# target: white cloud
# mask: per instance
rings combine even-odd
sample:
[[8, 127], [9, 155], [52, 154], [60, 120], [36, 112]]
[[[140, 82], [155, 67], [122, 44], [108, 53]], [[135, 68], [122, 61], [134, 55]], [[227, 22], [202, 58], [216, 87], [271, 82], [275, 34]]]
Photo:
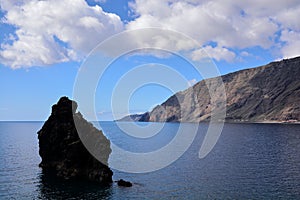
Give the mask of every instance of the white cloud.
[[246, 51], [242, 51], [240, 54], [240, 56], [245, 57], [253, 56], [248, 52]]
[[194, 38], [203, 44], [212, 40], [218, 42], [222, 46], [241, 47], [254, 46], [258, 43], [265, 47], [269, 47], [271, 43], [269, 36], [272, 36], [276, 31], [276, 25], [267, 17], [257, 17], [250, 15], [245, 16], [241, 14], [242, 8], [238, 8], [235, 3], [231, 2], [227, 3], [223, 1], [204, 1], [204, 3], [196, 3], [191, 4], [187, 1], [166, 1], [168, 0], [160, 1], [161, 0], [147, 1], [137, 0], [134, 9], [141, 16], [128, 24], [128, 28], [130, 29], [153, 26], [153, 25], [173, 29], [184, 33]]
[[285, 42], [285, 44], [282, 48], [281, 51], [283, 58], [288, 58], [295, 57], [300, 55], [300, 32], [291, 31], [287, 30], [283, 30], [280, 37], [281, 41]]
[[298, 3], [299, 4], [292, 7], [284, 9], [283, 8], [275, 18], [281, 25], [283, 28], [287, 28], [292, 29], [296, 31], [300, 31], [300, 23], [298, 19], [299, 19], [300, 8], [300, 4]]
[[[269, 50], [273, 49], [281, 41], [277, 41], [278, 35], [283, 28], [288, 28], [294, 30], [298, 30], [300, 26], [298, 19], [300, 8], [300, 2], [297, 0], [291, 0], [278, 2], [254, 0], [254, 1], [217, 0], [213, 1], [205, 0], [153, 0], [149, 1], [137, 0], [130, 6], [138, 17], [127, 24], [127, 29], [134, 29], [148, 27], [162, 27], [178, 31], [188, 35], [197, 40], [201, 44], [206, 47], [207, 52], [211, 54], [217, 60], [222, 60], [230, 61], [236, 55], [228, 49], [237, 49], [243, 51], [243, 49], [259, 46], [264, 49]], [[215, 42], [217, 47], [206, 46], [211, 42]], [[192, 56], [197, 59], [197, 52], [194, 51]]]
[[[239, 56], [246, 57], [245, 51], [255, 47], [260, 47], [272, 53], [280, 52], [279, 57], [288, 57], [300, 55], [299, 40], [300, 24], [298, 18], [300, 11], [300, 0], [290, 0], [275, 2], [270, 0], [260, 1], [262, 0], [245, 1], [225, 0], [138, 0], [129, 3], [132, 10], [128, 11], [137, 17], [125, 25], [117, 15], [105, 12], [98, 6], [89, 6], [85, 0], [63, 0], [59, 1], [51, 0], [0, 0], [1, 9], [7, 12], [5, 18], [5, 22], [16, 27], [15, 38], [8, 35], [8, 41], [4, 40], [1, 45], [0, 56], [1, 63], [16, 68], [37, 65], [41, 66], [81, 59], [97, 44], [110, 36], [123, 30], [134, 30], [139, 28], [154, 27], [178, 31], [187, 35], [199, 42], [209, 55], [218, 61], [223, 60], [230, 62], [234, 60], [239, 60]], [[156, 37], [149, 38], [147, 34], [136, 36], [132, 34], [134, 39], [130, 38], [123, 44], [143, 47], [154, 46], [164, 49], [171, 49], [175, 51], [190, 50], [192, 59], [197, 60], [203, 57], [201, 50], [195, 50], [195, 46], [184, 39], [163, 34]], [[251, 51], [254, 57], [258, 56]]]
[[190, 87], [197, 83], [197, 80], [196, 79], [192, 79], [188, 81], [188, 87]]
[[16, 68], [37, 65], [41, 66], [56, 63], [70, 61], [80, 59], [85, 55], [100, 42], [113, 34], [123, 30], [123, 24], [118, 16], [114, 14], [104, 12], [101, 7], [97, 6], [91, 7], [83, 0], [74, 0], [70, 1], [66, 0], [56, 1], [52, 0], [46, 1], [30, 0], [32, 1], [23, 1], [23, 3], [18, 3], [10, 1], [1, 1], [1, 8], [7, 11], [5, 18], [5, 22], [14, 26], [17, 28], [16, 35], [17, 39], [13, 40], [6, 44], [1, 44], [0, 58], [2, 63], [11, 67]]
[[212, 58], [218, 61], [222, 60], [222, 59], [227, 61], [228, 62], [232, 62], [236, 56], [235, 53], [226, 48], [217, 46], [218, 47], [206, 46], [202, 49], [199, 49], [192, 52], [191, 57], [193, 61], [201, 60], [208, 57]]

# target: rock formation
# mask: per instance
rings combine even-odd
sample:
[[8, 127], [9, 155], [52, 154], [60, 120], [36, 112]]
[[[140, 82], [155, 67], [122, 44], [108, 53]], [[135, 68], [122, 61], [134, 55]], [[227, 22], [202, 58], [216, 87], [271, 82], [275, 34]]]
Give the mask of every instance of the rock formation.
[[122, 179], [121, 179], [117, 181], [118, 186], [127, 187], [132, 187], [132, 183], [128, 181], [126, 181]]
[[147, 113], [139, 114], [134, 114], [126, 116], [123, 118], [119, 120], [116, 121], [128, 121], [126, 122], [133, 121], [138, 121], [145, 122], [149, 121], [149, 112], [145, 112]]
[[[62, 97], [57, 104], [52, 106], [52, 113], [41, 129], [38, 133], [39, 145], [39, 153], [42, 159], [40, 165], [43, 169], [43, 171], [50, 172], [54, 172], [59, 177], [66, 179], [76, 179], [94, 181], [104, 184], [108, 184], [112, 183], [112, 177], [113, 173], [107, 165], [108, 157], [111, 152], [110, 141], [104, 136], [102, 132], [98, 130], [90, 123], [85, 120], [79, 112], [76, 113], [77, 103], [68, 99], [67, 97]], [[77, 131], [79, 128], [82, 134], [83, 132], [85, 138], [89, 138], [94, 141], [94, 144], [101, 155], [101, 159], [102, 163], [92, 156], [84, 146], [80, 139]], [[76, 128], [74, 122], [76, 120]]]
[[[225, 75], [221, 76], [224, 83], [226, 94], [226, 104], [227, 110], [226, 117], [226, 121], [241, 122], [262, 122], [269, 121], [292, 122], [300, 122], [300, 57], [294, 58], [271, 63], [267, 65], [255, 68], [243, 70]], [[217, 82], [215, 77], [205, 81], [201, 81], [184, 91], [179, 92], [172, 96], [162, 104], [155, 107], [148, 115], [148, 120], [144, 121], [159, 121], [164, 122], [168, 121], [179, 122], [196, 122], [209, 120], [212, 106], [210, 96], [206, 84], [213, 84]], [[223, 94], [217, 92], [216, 96]], [[139, 121], [143, 121], [139, 118]]]

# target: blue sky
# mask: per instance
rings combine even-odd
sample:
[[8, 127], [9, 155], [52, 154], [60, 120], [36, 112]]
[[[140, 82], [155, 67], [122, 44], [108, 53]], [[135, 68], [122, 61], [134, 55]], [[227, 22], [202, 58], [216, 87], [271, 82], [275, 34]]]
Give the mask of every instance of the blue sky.
[[[1, 19], [0, 28], [0, 89], [1, 93], [0, 108], [0, 120], [45, 120], [49, 116], [51, 107], [61, 96], [73, 97], [74, 84], [82, 63], [89, 58], [90, 51], [103, 41], [125, 31], [153, 27], [175, 31], [196, 40], [201, 48], [190, 45], [187, 41], [181, 40], [174, 41], [162, 36], [150, 40], [147, 35], [124, 41], [114, 48], [120, 48], [124, 45], [129, 45], [133, 41], [139, 44], [141, 49], [154, 42], [157, 47], [172, 49], [172, 55], [156, 54], [141, 51], [136, 54], [121, 56], [114, 62], [98, 84], [95, 94], [95, 112], [99, 120], [112, 120], [111, 96], [114, 89], [122, 77], [132, 70], [146, 64], [150, 66], [154, 63], [168, 66], [176, 71], [186, 79], [186, 83], [178, 85], [177, 90], [183, 90], [203, 78], [192, 69], [187, 61], [175, 55], [182, 50], [190, 52], [190, 60], [202, 59], [203, 48], [214, 62], [222, 74], [266, 64], [271, 61], [300, 56], [300, 24], [298, 18], [300, 11], [300, 4], [298, 0], [284, 1], [275, 4], [270, 1], [246, 1], [237, 2], [233, 0], [224, 1], [218, 0], [213, 1], [187, 0], [138, 0], [134, 1], [116, 0], [64, 0], [60, 1], [48, 0], [43, 1], [31, 0], [2, 0], [0, 4], [1, 8], [0, 15]], [[120, 109], [128, 105], [130, 112], [139, 113], [149, 110], [169, 97], [175, 91], [171, 91], [170, 87], [152, 83], [148, 83], [137, 89], [129, 99], [117, 99], [120, 108], [116, 111], [119, 117], [127, 114], [126, 109]], [[122, 85], [125, 92], [131, 84], [130, 80]], [[140, 74], [138, 78], [148, 78], [150, 74]], [[174, 79], [174, 85], [180, 81]], [[170, 74], [163, 74], [167, 79]]]

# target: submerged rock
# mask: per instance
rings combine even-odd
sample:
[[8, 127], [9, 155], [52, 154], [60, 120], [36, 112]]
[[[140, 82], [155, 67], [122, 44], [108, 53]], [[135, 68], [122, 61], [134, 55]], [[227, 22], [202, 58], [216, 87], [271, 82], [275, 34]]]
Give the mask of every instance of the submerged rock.
[[[42, 167], [45, 172], [50, 171], [55, 173], [59, 177], [66, 179], [79, 179], [99, 182], [104, 184], [108, 184], [112, 182], [112, 177], [113, 173], [107, 165], [108, 157], [111, 152], [110, 141], [104, 136], [102, 132], [97, 129], [90, 123], [85, 120], [79, 112], [76, 113], [77, 105], [75, 101], [70, 100], [66, 97], [62, 97], [57, 104], [52, 106], [52, 113], [41, 129], [38, 133], [39, 145], [39, 153], [42, 159], [42, 160], [39, 166]], [[91, 142], [96, 148], [101, 158], [102, 163], [92, 156], [84, 146], [78, 134], [77, 129], [85, 135], [81, 136]], [[76, 123], [76, 127], [74, 122], [74, 120]]]
[[128, 181], [126, 181], [122, 179], [121, 179], [117, 181], [118, 186], [127, 187], [131, 187], [132, 185], [132, 183]]

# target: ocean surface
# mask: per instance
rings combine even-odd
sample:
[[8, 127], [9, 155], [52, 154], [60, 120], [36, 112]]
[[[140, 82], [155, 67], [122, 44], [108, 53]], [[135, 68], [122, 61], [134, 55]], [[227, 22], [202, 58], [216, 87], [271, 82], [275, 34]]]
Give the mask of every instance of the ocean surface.
[[[127, 173], [113, 169], [114, 174], [113, 179], [117, 180], [121, 178], [133, 182], [133, 187], [129, 188], [118, 187], [115, 183], [111, 186], [104, 188], [96, 184], [88, 182], [60, 181], [53, 177], [47, 177], [38, 166], [41, 160], [38, 153], [38, 141], [36, 132], [42, 127], [43, 122], [0, 122], [0, 199], [140, 199], [300, 199], [300, 125], [284, 124], [226, 124], [217, 143], [211, 152], [203, 159], [198, 158], [199, 150], [208, 127], [208, 123], [200, 123], [197, 135], [190, 146], [179, 159], [163, 169], [146, 173]], [[156, 135], [147, 139], [137, 139], [123, 133], [114, 122], [101, 122], [100, 125], [107, 137], [116, 145], [128, 151], [140, 153], [145, 152], [150, 152], [163, 147], [175, 137], [180, 124], [174, 123], [166, 123], [161, 131]], [[117, 152], [113, 149], [109, 162], [122, 161], [118, 156]], [[147, 126], [147, 123], [141, 123], [140, 126]], [[188, 127], [195, 124], [183, 124]], [[151, 123], [155, 126], [161, 124]]]

